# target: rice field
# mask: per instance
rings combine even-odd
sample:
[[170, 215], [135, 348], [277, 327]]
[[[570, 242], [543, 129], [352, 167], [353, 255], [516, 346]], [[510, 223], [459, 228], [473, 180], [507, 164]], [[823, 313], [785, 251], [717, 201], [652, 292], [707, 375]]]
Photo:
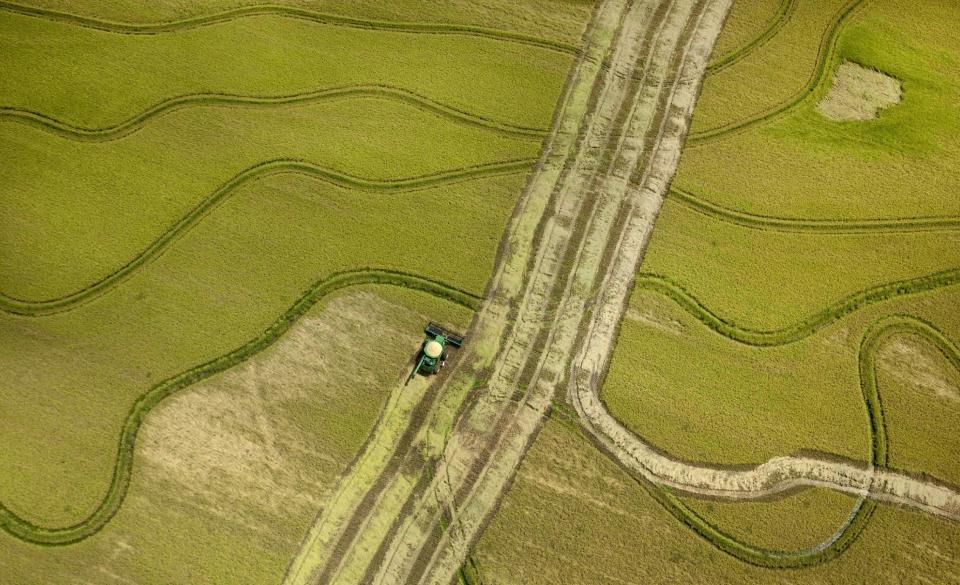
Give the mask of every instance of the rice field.
[[432, 320], [465, 331], [490, 276], [501, 235], [546, 133], [593, 4], [582, 2], [333, 2], [276, 4], [159, 2], [148, 6], [119, 0], [107, 3], [73, 2], [0, 3], [0, 148], [4, 189], [0, 202], [0, 382], [0, 470], [0, 554], [5, 582], [279, 583], [304, 534], [371, 433], [387, 397], [409, 371], [426, 323]]
[[[735, 4], [712, 59], [681, 163], [638, 272], [601, 397], [615, 417], [646, 442], [680, 460], [730, 467], [759, 464], [782, 455], [809, 455], [888, 467], [957, 486], [954, 436], [960, 383], [959, 322], [960, 212], [954, 196], [952, 155], [956, 152], [954, 62], [960, 54], [957, 32], [945, 30], [942, 10], [954, 10], [933, 2], [797, 2]], [[550, 422], [531, 450], [507, 499], [474, 553], [479, 572], [490, 583], [521, 583], [545, 574], [550, 582], [611, 583], [688, 582], [855, 583], [867, 581], [950, 582], [956, 572], [956, 524], [825, 490], [809, 489], [759, 501], [699, 499], [633, 480], [614, 466], [602, 472], [605, 454], [589, 444], [572, 423]], [[831, 86], [833, 70], [846, 60], [894, 77], [903, 89], [902, 101], [864, 122], [837, 122], [824, 118], [815, 108]], [[554, 411], [559, 420], [569, 416], [561, 405]]]

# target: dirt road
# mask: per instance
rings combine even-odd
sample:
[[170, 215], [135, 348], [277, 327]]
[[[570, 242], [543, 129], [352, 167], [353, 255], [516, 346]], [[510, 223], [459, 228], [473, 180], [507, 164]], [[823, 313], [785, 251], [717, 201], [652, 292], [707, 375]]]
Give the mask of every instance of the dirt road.
[[675, 167], [706, 63], [731, 0], [603, 0], [598, 7], [585, 40], [584, 50], [570, 77], [542, 158], [521, 198], [501, 246], [498, 265], [486, 299], [470, 331], [470, 342], [448, 379], [427, 389], [404, 418], [384, 416], [375, 438], [338, 490], [332, 506], [321, 516], [287, 574], [288, 583], [449, 583], [499, 501], [559, 390], [565, 388], [571, 355], [581, 353], [586, 339], [580, 334], [596, 313], [619, 316], [623, 302], [608, 304], [597, 293], [622, 280], [620, 256], [639, 258]]

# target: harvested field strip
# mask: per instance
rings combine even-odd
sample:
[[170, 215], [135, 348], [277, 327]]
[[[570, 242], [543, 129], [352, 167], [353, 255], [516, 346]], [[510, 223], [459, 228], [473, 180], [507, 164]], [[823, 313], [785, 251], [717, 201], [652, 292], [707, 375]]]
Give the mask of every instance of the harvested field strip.
[[752, 229], [792, 232], [814, 232], [831, 234], [851, 234], [885, 232], [912, 232], [960, 229], [960, 217], [934, 216], [927, 217], [851, 220], [806, 219], [777, 217], [749, 213], [721, 206], [706, 200], [691, 192], [678, 187], [671, 187], [670, 195], [685, 206], [710, 217]]
[[105, 141], [122, 138], [140, 129], [153, 118], [177, 109], [200, 105], [213, 106], [270, 107], [279, 105], [309, 103], [326, 100], [344, 99], [361, 96], [373, 96], [394, 99], [434, 114], [440, 115], [462, 123], [521, 137], [540, 137], [546, 134], [546, 129], [509, 124], [467, 112], [431, 99], [403, 88], [379, 84], [359, 84], [281, 96], [251, 96], [217, 93], [200, 93], [177, 96], [163, 101], [130, 118], [113, 125], [97, 128], [77, 126], [42, 113], [15, 107], [0, 107], [0, 120], [5, 119], [35, 126], [70, 139], [86, 141]]
[[754, 52], [774, 36], [788, 22], [794, 11], [798, 0], [782, 0], [775, 16], [760, 34], [739, 48], [719, 57], [707, 66], [706, 75], [714, 74], [734, 64]]
[[960, 284], [960, 267], [914, 278], [884, 284], [852, 294], [822, 310], [784, 328], [773, 330], [761, 330], [741, 327], [713, 312], [680, 285], [668, 277], [649, 273], [642, 273], [637, 276], [636, 288], [657, 292], [668, 297], [689, 313], [715, 332], [737, 342], [758, 347], [781, 345], [794, 342], [806, 337], [849, 314], [865, 307], [902, 296], [918, 294]]
[[[872, 494], [866, 489], [854, 507], [849, 518], [833, 536], [817, 546], [803, 551], [791, 552], [766, 550], [743, 543], [725, 533], [688, 507], [667, 488], [651, 483], [648, 478], [637, 475], [639, 481], [654, 498], [677, 518], [720, 549], [743, 561], [759, 566], [773, 568], [795, 568], [814, 565], [835, 558], [847, 549], [862, 531], [877, 505], [876, 501], [864, 499], [866, 495], [885, 496], [882, 491]], [[934, 326], [916, 317], [908, 315], [892, 315], [880, 319], [868, 328], [863, 337], [858, 358], [861, 388], [870, 424], [871, 444], [870, 470], [887, 468], [888, 456], [888, 438], [876, 373], [876, 355], [883, 343], [893, 336], [907, 333], [919, 336], [933, 344], [953, 366], [960, 370], [960, 350]], [[732, 336], [723, 334], [737, 341], [748, 343]]]
[[243, 184], [265, 176], [283, 173], [295, 173], [309, 176], [341, 187], [373, 191], [408, 191], [478, 178], [526, 172], [533, 164], [535, 160], [523, 160], [502, 162], [393, 181], [377, 181], [351, 176], [304, 161], [287, 159], [277, 159], [263, 162], [240, 172], [198, 204], [140, 253], [126, 264], [104, 277], [77, 291], [60, 297], [41, 300], [27, 300], [16, 298], [0, 293], [0, 310], [14, 314], [29, 316], [47, 315], [68, 310], [105, 292], [128, 278], [143, 266], [159, 255], [178, 238], [192, 227]]
[[151, 35], [174, 32], [212, 25], [250, 16], [275, 15], [324, 24], [371, 30], [381, 30], [412, 33], [474, 36], [529, 45], [574, 55], [578, 51], [575, 45], [519, 33], [476, 26], [437, 23], [395, 22], [362, 19], [324, 13], [288, 6], [269, 4], [246, 6], [208, 15], [173, 21], [147, 24], [123, 23], [87, 17], [69, 13], [0, 1], [0, 9], [28, 16], [69, 23], [79, 26], [112, 33], [134, 35]]
[[83, 521], [71, 526], [56, 528], [42, 527], [25, 520], [0, 503], [0, 527], [16, 538], [39, 545], [65, 545], [80, 541], [96, 533], [104, 527], [118, 510], [124, 500], [131, 477], [135, 444], [140, 427], [151, 409], [168, 397], [198, 381], [227, 370], [267, 347], [281, 337], [295, 322], [326, 295], [346, 287], [373, 284], [397, 286], [421, 291], [474, 310], [480, 306], [480, 296], [424, 277], [390, 270], [374, 269], [359, 269], [334, 274], [316, 283], [295, 303], [261, 334], [235, 350], [169, 378], [155, 385], [135, 402], [126, 419], [121, 433], [111, 486], [96, 511]]
[[694, 147], [714, 141], [757, 125], [775, 120], [809, 100], [817, 98], [820, 92], [825, 86], [832, 65], [837, 59], [836, 51], [840, 35], [846, 26], [868, 0], [852, 0], [848, 4], [844, 5], [833, 19], [821, 42], [815, 67], [805, 86], [789, 98], [772, 107], [743, 118], [709, 129], [690, 133], [687, 140], [687, 147]]

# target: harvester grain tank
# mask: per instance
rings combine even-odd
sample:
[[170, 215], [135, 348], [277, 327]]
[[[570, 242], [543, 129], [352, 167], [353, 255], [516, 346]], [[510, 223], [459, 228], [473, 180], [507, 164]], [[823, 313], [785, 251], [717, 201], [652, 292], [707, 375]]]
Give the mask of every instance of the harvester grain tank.
[[463, 345], [464, 337], [447, 331], [433, 323], [429, 323], [425, 330], [425, 338], [418, 353], [416, 364], [407, 380], [408, 384], [418, 373], [425, 375], [436, 374], [445, 364], [449, 347], [459, 348]]

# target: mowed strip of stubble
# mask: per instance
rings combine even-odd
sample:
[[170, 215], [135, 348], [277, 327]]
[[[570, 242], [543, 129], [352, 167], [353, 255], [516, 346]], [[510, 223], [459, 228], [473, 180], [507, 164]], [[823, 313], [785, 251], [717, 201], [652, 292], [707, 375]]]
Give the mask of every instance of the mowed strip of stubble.
[[[666, 127], [665, 112], [672, 99], [679, 69], [688, 54], [688, 43], [704, 15], [710, 11], [712, 25], [718, 29], [725, 9], [706, 11], [707, 3], [677, 1], [649, 3], [654, 15], [649, 29], [632, 41], [642, 48], [632, 67], [642, 68], [639, 88], [624, 83], [618, 91], [605, 91], [607, 97], [594, 112], [604, 121], [614, 120], [613, 128], [601, 129], [598, 156], [574, 156], [574, 184], [581, 188], [566, 189], [580, 196], [563, 200], [555, 217], [574, 221], [554, 221], [530, 276], [509, 348], [490, 384], [459, 422], [436, 469], [434, 483], [412, 517], [401, 519], [404, 525], [374, 582], [447, 582], [463, 559], [513, 474], [517, 464], [538, 429], [563, 372], [577, 331], [575, 319], [561, 329], [550, 313], [551, 306], [581, 306], [597, 275], [601, 251], [616, 252], [608, 243], [610, 231], [619, 216], [617, 211], [634, 192], [627, 187], [633, 167], [649, 159]], [[615, 62], [611, 68], [615, 78], [626, 80], [637, 79], [626, 70]], [[516, 388], [530, 388], [522, 403], [509, 400]], [[580, 212], [580, 200], [587, 198], [586, 212]], [[580, 143], [588, 148], [597, 143], [589, 139]], [[573, 214], [564, 218], [565, 202]], [[571, 316], [580, 314], [580, 310], [562, 312]]]
[[[494, 336], [488, 340], [473, 334], [465, 350], [476, 356], [493, 356], [500, 336], [511, 321], [509, 305], [496, 300], [509, 296], [509, 292], [522, 284], [523, 270], [530, 252], [522, 247], [531, 244], [551, 192], [542, 190], [543, 185], [555, 183], [562, 165], [576, 144], [581, 121], [587, 109], [589, 95], [625, 12], [626, 0], [605, 0], [599, 6], [585, 36], [584, 48], [565, 87], [550, 135], [545, 143], [541, 164], [536, 167], [511, 219], [506, 236], [502, 241], [495, 276], [492, 280], [484, 312], [478, 315], [471, 330], [494, 330]], [[411, 447], [422, 439], [427, 418], [423, 411], [435, 408], [437, 381], [414, 408], [397, 409], [381, 420], [359, 460], [340, 481], [333, 496], [307, 535], [301, 550], [288, 569], [284, 584], [333, 582], [345, 562], [353, 556], [352, 545], [356, 536], [376, 502], [384, 503], [382, 493], [390, 489], [401, 492], [404, 484], [409, 493], [423, 483], [415, 477], [423, 471], [408, 463]]]

